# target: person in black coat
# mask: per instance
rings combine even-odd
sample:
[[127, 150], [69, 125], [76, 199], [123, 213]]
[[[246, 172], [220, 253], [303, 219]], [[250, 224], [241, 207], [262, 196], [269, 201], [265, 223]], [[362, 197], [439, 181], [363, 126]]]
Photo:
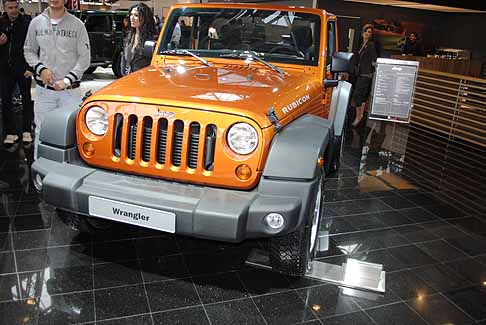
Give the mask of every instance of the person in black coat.
[[143, 56], [143, 49], [145, 41], [150, 40], [155, 40], [157, 37], [157, 31], [153, 14], [150, 8], [145, 3], [140, 3], [131, 7], [129, 11], [130, 24], [129, 26], [127, 35], [124, 41], [124, 50], [121, 64], [122, 74], [123, 76], [149, 65], [151, 60]]
[[411, 32], [408, 37], [403, 48], [403, 54], [407, 55], [418, 56], [422, 56], [424, 55], [424, 51], [423, 46], [421, 42], [418, 38], [418, 34], [415, 32]]
[[356, 66], [354, 72], [355, 81], [351, 105], [356, 111], [355, 121], [351, 124], [355, 127], [362, 121], [366, 104], [368, 100], [371, 90], [373, 74], [375, 69], [375, 64], [380, 52], [380, 47], [378, 43], [373, 40], [373, 34], [374, 30], [372, 24], [366, 24], [362, 30], [362, 34], [363, 42], [358, 53]]
[[0, 18], [0, 89], [6, 136], [3, 144], [10, 145], [19, 140], [12, 100], [14, 89], [18, 84], [22, 98], [23, 115], [22, 136], [22, 142], [27, 143], [32, 142], [31, 129], [33, 117], [33, 107], [30, 90], [31, 86], [32, 69], [26, 62], [23, 49], [30, 21], [24, 16], [19, 14], [18, 3], [16, 0], [8, 0], [3, 3], [7, 15]]
[[25, 13], [25, 9], [24, 8], [20, 8], [20, 15], [21, 15], [25, 18], [29, 20], [32, 20], [32, 16], [30, 15]]

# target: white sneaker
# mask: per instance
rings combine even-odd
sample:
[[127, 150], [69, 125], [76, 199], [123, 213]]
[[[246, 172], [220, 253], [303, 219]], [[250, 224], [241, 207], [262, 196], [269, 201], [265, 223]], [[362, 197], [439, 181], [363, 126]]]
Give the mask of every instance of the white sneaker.
[[16, 135], [8, 134], [5, 138], [3, 144], [7, 145], [11, 145], [18, 141], [19, 138], [18, 135]]
[[22, 137], [22, 142], [27, 143], [31, 143], [33, 140], [30, 132], [23, 132]]

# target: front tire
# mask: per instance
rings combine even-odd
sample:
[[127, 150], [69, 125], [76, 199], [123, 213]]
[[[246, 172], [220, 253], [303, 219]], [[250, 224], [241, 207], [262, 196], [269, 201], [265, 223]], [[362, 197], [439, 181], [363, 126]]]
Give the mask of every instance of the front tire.
[[299, 277], [303, 276], [310, 269], [317, 250], [318, 235], [323, 208], [323, 189], [325, 177], [323, 173], [320, 177], [314, 195], [314, 199], [311, 207], [309, 210], [311, 214], [300, 228], [293, 232], [286, 235], [273, 238], [270, 239], [270, 262], [273, 270], [287, 275]]

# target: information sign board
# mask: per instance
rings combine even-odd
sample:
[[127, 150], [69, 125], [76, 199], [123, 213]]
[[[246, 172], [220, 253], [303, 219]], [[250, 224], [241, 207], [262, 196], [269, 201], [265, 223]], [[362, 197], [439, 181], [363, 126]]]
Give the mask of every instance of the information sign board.
[[379, 58], [377, 61], [376, 73], [374, 75], [372, 94], [370, 118], [404, 123], [408, 123], [410, 119], [410, 114], [412, 107], [419, 62], [415, 61], [407, 61]]

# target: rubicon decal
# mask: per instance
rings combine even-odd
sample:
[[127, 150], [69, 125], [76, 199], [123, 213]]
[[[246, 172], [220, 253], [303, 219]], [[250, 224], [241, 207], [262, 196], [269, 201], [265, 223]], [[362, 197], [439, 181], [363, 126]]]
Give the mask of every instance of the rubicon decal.
[[150, 216], [143, 215], [142, 213], [135, 213], [123, 210], [118, 208], [112, 207], [112, 210], [115, 215], [123, 216], [126, 217], [130, 218], [134, 220], [139, 220], [148, 221], [150, 217]]
[[311, 98], [309, 94], [307, 94], [302, 97], [291, 103], [281, 109], [282, 111], [282, 113], [286, 114], [298, 107], [304, 103], [310, 100], [310, 98]]

